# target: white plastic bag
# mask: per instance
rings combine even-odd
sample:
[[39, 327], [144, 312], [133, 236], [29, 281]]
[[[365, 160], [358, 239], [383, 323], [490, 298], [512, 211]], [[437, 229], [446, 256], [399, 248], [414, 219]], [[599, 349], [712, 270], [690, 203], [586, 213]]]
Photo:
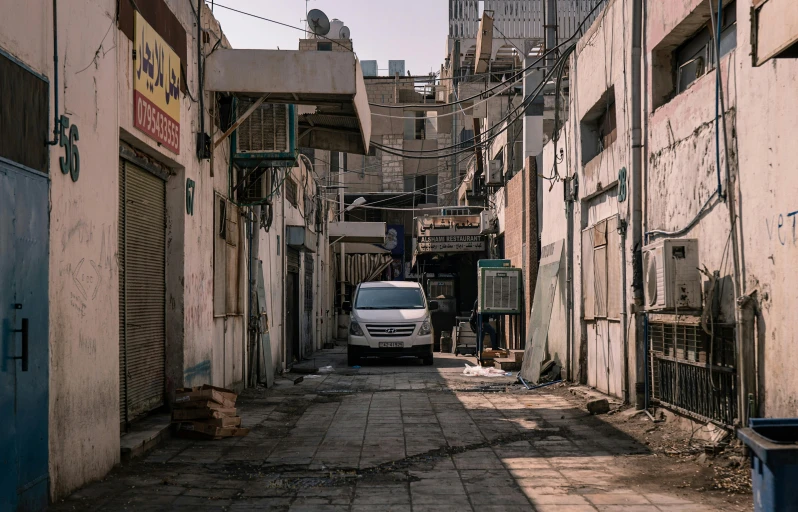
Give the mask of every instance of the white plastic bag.
[[465, 368], [463, 372], [464, 375], [469, 376], [492, 377], [505, 376], [508, 374], [501, 369], [495, 368], [476, 366], [472, 366], [465, 363]]

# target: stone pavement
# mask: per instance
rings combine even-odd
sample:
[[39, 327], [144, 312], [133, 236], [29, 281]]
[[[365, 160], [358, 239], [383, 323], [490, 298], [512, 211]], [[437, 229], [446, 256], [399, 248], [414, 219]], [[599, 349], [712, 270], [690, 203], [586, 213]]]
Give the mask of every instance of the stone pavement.
[[106, 480], [89, 485], [50, 510], [147, 511], [175, 510], [210, 511], [370, 511], [417, 512], [459, 510], [490, 511], [701, 511], [725, 508], [719, 498], [686, 490], [678, 492], [642, 471], [650, 464], [663, 464], [646, 447], [545, 387], [534, 391], [501, 388], [513, 378], [477, 379], [461, 375], [465, 358], [436, 354], [436, 365], [427, 368], [415, 360], [365, 363], [361, 369], [345, 368], [345, 354], [340, 348], [320, 353], [313, 366], [333, 365], [335, 373], [307, 377], [298, 386], [283, 378], [274, 389], [244, 392], [238, 402], [244, 425], [253, 428], [248, 437], [213, 441], [170, 440], [143, 459], [116, 469]]

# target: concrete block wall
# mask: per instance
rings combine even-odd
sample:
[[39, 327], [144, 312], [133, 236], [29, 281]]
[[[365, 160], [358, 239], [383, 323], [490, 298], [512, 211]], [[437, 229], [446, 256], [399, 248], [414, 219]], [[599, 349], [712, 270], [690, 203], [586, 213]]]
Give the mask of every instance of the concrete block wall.
[[[388, 192], [404, 192], [404, 186], [403, 157], [386, 153], [380, 150], [383, 178], [383, 191]], [[400, 152], [403, 146], [403, 135], [387, 135], [383, 137], [382, 144], [387, 147], [393, 148]]]

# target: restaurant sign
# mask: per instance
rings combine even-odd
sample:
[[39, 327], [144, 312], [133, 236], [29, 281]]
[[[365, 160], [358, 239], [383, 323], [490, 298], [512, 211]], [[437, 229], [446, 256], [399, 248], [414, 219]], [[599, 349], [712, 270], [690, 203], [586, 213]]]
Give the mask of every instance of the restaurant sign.
[[134, 66], [134, 125], [154, 139], [175, 153], [179, 154], [180, 132], [180, 85], [181, 69], [179, 57], [136, 10], [135, 14], [134, 45], [137, 54]]
[[462, 216], [425, 216], [417, 219], [417, 242], [416, 253], [476, 252], [485, 250], [485, 238], [480, 233], [480, 217], [476, 215], [466, 215]]

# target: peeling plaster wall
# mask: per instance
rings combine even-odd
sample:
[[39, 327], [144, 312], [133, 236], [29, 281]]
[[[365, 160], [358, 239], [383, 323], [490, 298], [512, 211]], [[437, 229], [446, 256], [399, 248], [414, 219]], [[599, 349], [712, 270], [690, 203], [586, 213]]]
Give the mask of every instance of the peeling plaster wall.
[[[716, 71], [711, 71], [696, 81], [686, 90], [652, 112], [649, 117], [646, 165], [644, 232], [653, 230], [676, 231], [688, 225], [717, 189], [717, 170], [715, 148], [715, 91]], [[697, 238], [699, 242], [699, 263], [706, 266], [710, 271], [719, 270], [724, 281], [721, 313], [726, 321], [734, 321], [734, 311], [731, 256], [727, 244], [730, 234], [728, 209], [725, 203], [715, 201], [707, 214], [690, 230], [674, 238]], [[737, 176], [736, 119], [737, 98], [731, 85], [736, 82], [737, 68], [742, 52], [738, 42], [738, 48], [721, 59], [722, 80], [724, 84], [730, 157], [729, 165], [733, 176]], [[677, 26], [691, 11], [676, 1], [671, 9], [664, 14], [667, 26]], [[647, 43], [653, 47], [662, 44], [653, 34], [661, 34], [658, 16], [648, 19], [651, 34]], [[660, 74], [657, 60], [649, 53], [648, 70], [651, 77]], [[721, 139], [721, 179], [725, 183], [726, 158]], [[649, 88], [647, 97], [653, 103], [653, 90]], [[662, 38], [674, 36], [662, 32]], [[739, 31], [745, 23], [738, 23]]]
[[[222, 336], [225, 321], [212, 318], [213, 190], [227, 191], [224, 159], [230, 153], [226, 143], [219, 148], [214, 179], [210, 178], [209, 163], [196, 160], [194, 148], [198, 106], [184, 94], [181, 98], [181, 155], [174, 155], [133, 127], [132, 42], [117, 30], [115, 20], [117, 3], [111, 0], [90, 0], [59, 9], [59, 112], [80, 128], [81, 173], [77, 183], [59, 172], [58, 163], [65, 150], [57, 145], [50, 149], [51, 174], [50, 195], [50, 389], [49, 450], [51, 496], [54, 500], [95, 479], [103, 477], [119, 460], [119, 384], [118, 185], [120, 139], [171, 170], [167, 185], [167, 384], [169, 391], [186, 383], [210, 382], [229, 386], [242, 380], [243, 317], [227, 320], [226, 334]], [[52, 46], [52, 2], [40, 0], [29, 1], [25, 9], [3, 0], [0, 9], [17, 14], [0, 20], [0, 47], [50, 79], [53, 91]], [[189, 4], [173, 0], [167, 3], [187, 30], [190, 60], [186, 65], [189, 92], [197, 94], [194, 15]], [[196, 182], [194, 216], [186, 215], [185, 184], [188, 177]], [[219, 365], [214, 353], [227, 354]], [[55, 114], [51, 96], [51, 116]]]
[[[761, 311], [757, 319], [758, 367], [761, 415], [771, 417], [795, 417], [798, 410], [798, 337], [795, 326], [795, 314], [798, 309], [798, 285], [795, 268], [798, 261], [798, 180], [795, 167], [798, 160], [798, 146], [795, 142], [795, 119], [798, 114], [798, 96], [794, 90], [798, 79], [798, 59], [772, 60], [757, 68], [753, 68], [748, 54], [751, 47], [749, 9], [745, 2], [738, 1], [738, 58], [735, 64], [739, 70], [732, 92], [738, 96], [739, 112], [737, 119], [741, 200], [741, 250], [744, 263], [743, 281], [744, 293], [753, 293]], [[798, 10], [798, 5], [792, 4], [789, 9]]]
[[[585, 321], [583, 317], [582, 231], [600, 221], [616, 215], [628, 222], [631, 216], [629, 195], [623, 203], [617, 200], [621, 169], [627, 168], [626, 188], [632, 187], [631, 158], [631, 65], [631, 36], [632, 3], [615, 0], [610, 2], [580, 40], [571, 59], [571, 85], [568, 112], [568, 130], [561, 136], [556, 156], [568, 163], [556, 166], [560, 176], [578, 171], [578, 197], [573, 206], [573, 273], [572, 376], [615, 396], [623, 397], [626, 378], [624, 371], [624, 331], [618, 319], [600, 319]], [[565, 237], [567, 230], [562, 182], [557, 183], [550, 192], [548, 182], [544, 181], [544, 245]], [[588, 161], [583, 155], [584, 141], [596, 136], [589, 132], [600, 113], [604, 113], [610, 101], [615, 102], [616, 141]], [[607, 247], [607, 251], [621, 252], [618, 260], [623, 267], [623, 256], [626, 255], [626, 281], [621, 280], [607, 283], [609, 289], [614, 288], [622, 297], [623, 289], [627, 289], [627, 305], [632, 302], [632, 258], [633, 242], [629, 236], [623, 246]], [[563, 268], [552, 318], [550, 333], [565, 333], [566, 314], [564, 289], [567, 271]], [[627, 353], [629, 386], [635, 382], [634, 364], [636, 349], [634, 330], [628, 330]], [[553, 167], [553, 146], [549, 142], [544, 153], [543, 174], [550, 175]], [[552, 232], [547, 225], [553, 221], [556, 227]], [[557, 337], [549, 341], [558, 347]], [[564, 339], [559, 345], [560, 349], [566, 348]], [[618, 229], [614, 224], [607, 229]]]
[[[59, 76], [60, 113], [69, 116], [71, 124], [79, 126], [81, 170], [78, 182], [60, 172], [58, 163], [65, 149], [54, 145], [50, 152], [51, 173], [49, 330], [50, 346], [50, 410], [49, 431], [51, 496], [57, 498], [88, 481], [102, 477], [119, 461], [118, 290], [117, 243], [118, 221], [118, 159], [116, 78], [118, 70], [114, 48], [118, 35], [114, 24], [115, 2], [95, 0], [77, 3], [59, 11]], [[4, 18], [0, 33], [19, 33], [18, 44], [43, 55], [35, 59], [52, 80], [52, 6], [50, 2], [38, 1], [21, 9], [17, 6], [2, 9], [27, 18], [36, 11], [41, 17], [20, 20], [15, 16]], [[31, 38], [27, 34], [42, 34]]]

